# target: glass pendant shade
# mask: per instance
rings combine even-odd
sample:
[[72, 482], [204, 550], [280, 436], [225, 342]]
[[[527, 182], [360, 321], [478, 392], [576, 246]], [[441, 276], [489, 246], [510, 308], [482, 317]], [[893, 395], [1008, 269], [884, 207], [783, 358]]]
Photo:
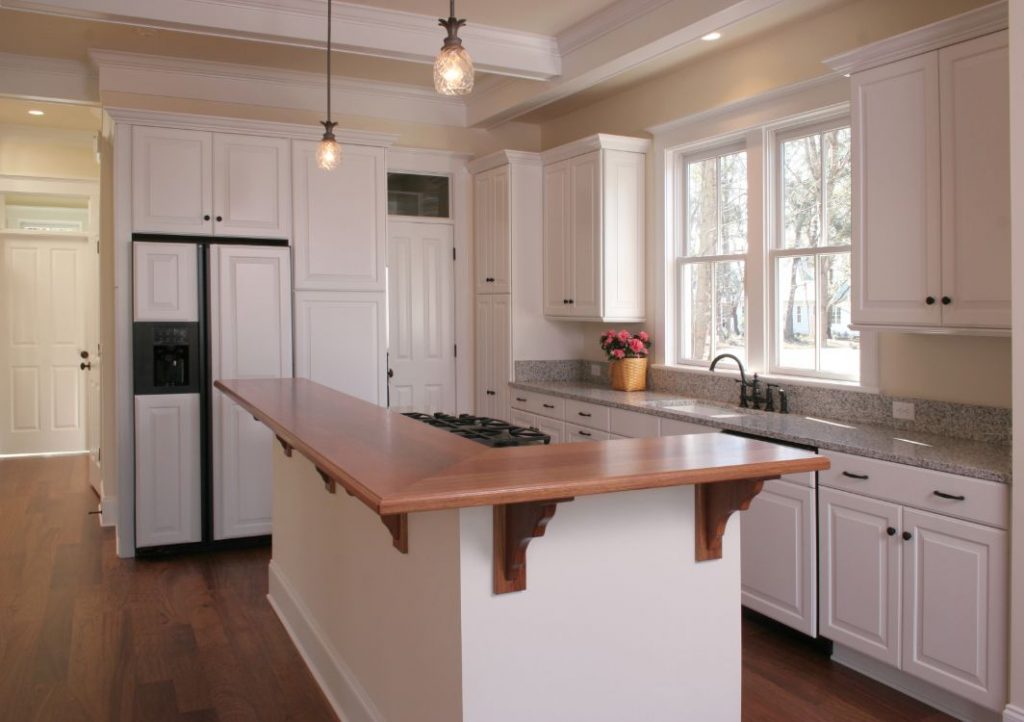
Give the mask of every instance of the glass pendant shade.
[[434, 81], [436, 92], [445, 95], [463, 95], [468, 94], [472, 91], [474, 83], [474, 67], [469, 53], [460, 45], [451, 45], [445, 44], [434, 62]]
[[341, 147], [335, 139], [325, 137], [318, 145], [316, 156], [318, 168], [325, 170], [331, 170], [335, 168], [340, 160], [341, 156]]

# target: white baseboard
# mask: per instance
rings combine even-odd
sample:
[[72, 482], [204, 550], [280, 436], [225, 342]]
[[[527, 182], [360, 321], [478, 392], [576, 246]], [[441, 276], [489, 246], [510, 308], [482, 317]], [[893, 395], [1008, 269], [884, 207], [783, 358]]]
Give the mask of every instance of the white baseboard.
[[1003, 712], [1003, 722], [1024, 722], [1024, 708], [1013, 705], [1008, 705]]
[[99, 522], [102, 527], [116, 527], [118, 505], [117, 507], [117, 497], [106, 496], [101, 498], [100, 505], [100, 509]]
[[834, 644], [832, 660], [960, 720], [967, 722], [998, 722], [1007, 719], [998, 712], [985, 708], [866, 655], [839, 644]]
[[385, 722], [383, 715], [376, 708], [365, 689], [360, 684], [352, 671], [329, 642], [297, 595], [278, 565], [272, 560], [269, 566], [269, 588], [268, 599], [313, 676], [339, 718], [347, 722]]

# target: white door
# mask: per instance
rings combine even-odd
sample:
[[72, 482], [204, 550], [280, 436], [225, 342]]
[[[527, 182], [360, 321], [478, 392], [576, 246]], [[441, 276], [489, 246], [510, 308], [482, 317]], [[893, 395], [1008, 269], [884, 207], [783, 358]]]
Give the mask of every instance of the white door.
[[[213, 380], [229, 379], [283, 378], [292, 376], [292, 340], [289, 248], [214, 245], [210, 251], [210, 274], [211, 364]], [[213, 423], [213, 503], [214, 539], [270, 534], [271, 526], [271, 457], [274, 438], [271, 431], [223, 394], [215, 392], [212, 399]]]
[[3, 301], [0, 310], [0, 441], [0, 454], [51, 453], [87, 450], [85, 419], [87, 376], [80, 353], [86, 350], [86, 313], [90, 263], [87, 253], [96, 253], [84, 237], [76, 240], [46, 237], [8, 236], [4, 239], [0, 285]]
[[854, 253], [853, 258], [853, 323], [939, 325], [941, 318], [940, 213], [940, 150], [938, 56], [934, 51], [853, 75], [851, 95], [853, 162]]
[[1007, 32], [999, 32], [939, 50], [942, 156], [942, 323], [948, 326], [977, 326], [1009, 328], [1011, 284], [1010, 265], [1010, 240], [1009, 71]]
[[212, 156], [212, 133], [199, 131], [134, 126], [132, 130], [132, 231], [141, 232], [210, 235], [213, 231]]
[[492, 257], [494, 242], [494, 174], [489, 171], [478, 174], [474, 177], [474, 271], [476, 293], [492, 293], [492, 286], [490, 273], [492, 266]]
[[811, 636], [817, 636], [817, 558], [815, 541], [817, 525], [815, 491], [814, 487], [781, 480], [765, 481], [763, 490], [755, 498], [749, 510], [742, 514], [741, 562], [742, 603], [747, 607]]
[[903, 530], [912, 536], [903, 542], [903, 636], [902, 669], [959, 696], [969, 699], [990, 709], [1002, 709], [1006, 697], [1008, 534], [1004, 531], [924, 512], [906, 509], [903, 514]]
[[201, 470], [199, 440], [200, 406], [198, 393], [135, 396], [135, 474], [136, 546], [145, 547], [201, 541]]
[[508, 385], [511, 380], [512, 370], [512, 352], [511, 348], [512, 338], [511, 321], [512, 323], [511, 296], [506, 293], [492, 296], [493, 352], [491, 357], [492, 369], [491, 375], [494, 407], [492, 417], [502, 420], [507, 420], [510, 412], [510, 390]]
[[290, 158], [290, 142], [285, 139], [229, 134], [214, 134], [213, 139], [214, 179], [214, 234], [225, 236], [286, 239], [291, 237]]
[[543, 167], [543, 250], [544, 315], [561, 318], [571, 315], [568, 300], [570, 295], [572, 270], [570, 237], [571, 233], [570, 180], [568, 160]]
[[497, 296], [478, 294], [476, 298], [475, 317], [475, 413], [480, 416], [495, 417], [497, 408], [496, 399], [497, 394], [494, 373], [495, 344], [498, 332], [494, 320], [494, 300]]
[[388, 344], [389, 406], [398, 411], [438, 412], [454, 413], [456, 409], [455, 388], [453, 261], [454, 236], [452, 226], [446, 224], [407, 222], [390, 222], [388, 231], [389, 327]]
[[820, 608], [819, 631], [821, 635], [893, 666], [898, 666], [900, 657], [899, 613], [901, 571], [900, 506], [830, 489], [819, 489], [819, 522]]
[[492, 177], [491, 233], [490, 254], [490, 292], [507, 294], [512, 292], [511, 271], [511, 226], [512, 220], [510, 216], [510, 167], [506, 165], [491, 171]]
[[[85, 409], [86, 447], [89, 453], [88, 474], [90, 485], [99, 498], [103, 498], [100, 449], [101, 431], [101, 392], [102, 362], [100, 342], [100, 313], [99, 254], [87, 252], [83, 256], [87, 259], [86, 286], [83, 292], [86, 315], [84, 348], [80, 354], [81, 360], [80, 366], [85, 365]], [[98, 241], [93, 237], [89, 242], [89, 246], [95, 248]]]
[[385, 333], [387, 321], [385, 293], [305, 291], [295, 293], [295, 375], [381, 406], [386, 405], [386, 344]]
[[292, 146], [295, 280], [295, 290], [386, 291], [385, 272], [386, 217], [387, 219], [385, 153], [383, 148], [344, 145], [342, 149], [342, 162], [331, 171], [321, 170], [316, 163], [317, 142], [294, 141]]
[[569, 306], [573, 316], [599, 318], [602, 312], [601, 303], [602, 232], [601, 151], [596, 151], [570, 160], [572, 211], [572, 283]]

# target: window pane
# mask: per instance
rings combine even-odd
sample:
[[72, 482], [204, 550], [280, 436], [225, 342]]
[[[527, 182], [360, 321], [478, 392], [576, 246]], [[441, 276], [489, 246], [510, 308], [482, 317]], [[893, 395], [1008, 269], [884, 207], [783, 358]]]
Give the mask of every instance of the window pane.
[[717, 159], [711, 159], [689, 163], [687, 167], [687, 204], [686, 209], [687, 217], [686, 256], [715, 255], [718, 238], [718, 200]]
[[746, 310], [744, 286], [744, 263], [739, 261], [716, 262], [716, 293], [717, 297], [716, 340], [715, 354], [728, 352], [737, 355], [740, 359], [746, 360]]
[[776, 302], [777, 311], [778, 361], [780, 366], [786, 368], [814, 370], [816, 366], [816, 350], [815, 346], [817, 309], [814, 256], [795, 256], [777, 259]]
[[851, 153], [850, 128], [842, 128], [825, 133], [824, 137], [826, 152], [826, 190], [828, 221], [828, 236], [826, 243], [834, 246], [851, 244]]
[[740, 152], [720, 157], [720, 191], [721, 225], [720, 243], [718, 253], [722, 255], [741, 254], [747, 251], [747, 179], [746, 152]]
[[820, 276], [822, 280], [822, 317], [827, 319], [821, 334], [821, 371], [845, 377], [858, 378], [860, 357], [859, 332], [849, 330], [851, 301], [850, 294], [851, 278], [849, 253], [824, 254], [819, 257]]
[[781, 144], [782, 202], [782, 244], [784, 248], [816, 247], [822, 242], [821, 233], [821, 136], [816, 134], [786, 141]]
[[710, 360], [712, 344], [713, 274], [713, 264], [708, 263], [683, 264], [680, 284], [682, 305], [681, 322], [681, 350], [683, 358], [694, 360]]
[[399, 173], [388, 173], [388, 215], [432, 217], [449, 217], [449, 178], [445, 176], [423, 175]]

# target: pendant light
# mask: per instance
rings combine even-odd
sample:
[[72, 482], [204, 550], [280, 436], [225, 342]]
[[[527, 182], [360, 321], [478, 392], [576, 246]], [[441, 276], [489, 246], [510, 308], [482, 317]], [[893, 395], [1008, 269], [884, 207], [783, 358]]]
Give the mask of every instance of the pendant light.
[[474, 83], [474, 70], [471, 57], [462, 46], [462, 42], [458, 35], [458, 31], [467, 21], [455, 17], [454, 0], [450, 0], [450, 16], [446, 19], [440, 18], [438, 23], [448, 31], [444, 44], [435, 61], [434, 68], [434, 81], [436, 92], [445, 95], [466, 95], [472, 91]]
[[337, 142], [333, 131], [337, 123], [331, 121], [331, 34], [332, 0], [328, 0], [327, 19], [327, 35], [326, 58], [327, 71], [326, 75], [327, 81], [327, 119], [321, 122], [325, 131], [316, 153], [318, 167], [324, 170], [332, 170], [340, 160], [341, 148]]

